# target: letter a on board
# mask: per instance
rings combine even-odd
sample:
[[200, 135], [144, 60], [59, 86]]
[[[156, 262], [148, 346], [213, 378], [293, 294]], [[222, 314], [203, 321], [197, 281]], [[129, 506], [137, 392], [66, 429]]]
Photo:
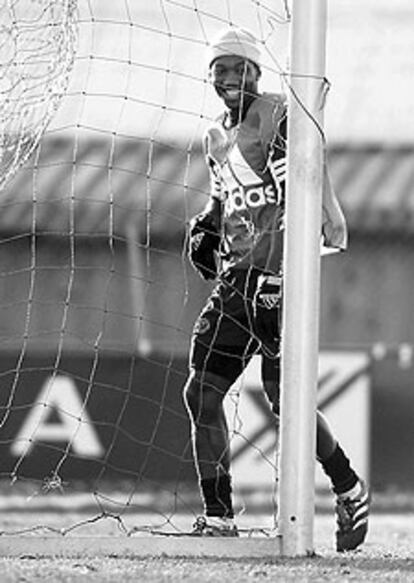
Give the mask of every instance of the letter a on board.
[[73, 452], [82, 457], [100, 457], [104, 451], [99, 439], [73, 380], [69, 376], [57, 375], [46, 380], [35, 403], [14, 440], [11, 447], [11, 453], [15, 456], [28, 455], [37, 442], [69, 442]]

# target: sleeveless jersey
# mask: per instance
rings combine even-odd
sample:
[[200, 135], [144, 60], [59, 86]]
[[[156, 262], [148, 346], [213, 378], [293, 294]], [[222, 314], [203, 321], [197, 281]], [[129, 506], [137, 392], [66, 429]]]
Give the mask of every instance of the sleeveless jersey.
[[226, 272], [229, 268], [244, 269], [251, 267], [263, 270], [277, 271], [281, 263], [282, 255], [282, 220], [286, 170], [286, 104], [283, 95], [263, 94], [254, 99], [242, 122], [226, 130], [226, 115], [220, 118], [207, 129], [204, 142], [206, 155], [210, 171], [211, 195], [221, 201], [221, 241], [220, 254], [221, 270]]

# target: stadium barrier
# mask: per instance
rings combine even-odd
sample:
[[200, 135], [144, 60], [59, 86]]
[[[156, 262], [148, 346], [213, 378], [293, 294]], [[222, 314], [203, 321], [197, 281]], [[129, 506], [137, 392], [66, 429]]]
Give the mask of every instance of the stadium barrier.
[[[181, 394], [186, 374], [186, 362], [184, 358], [173, 359], [163, 354], [152, 354], [142, 357], [102, 351], [98, 355], [72, 352], [62, 356], [57, 368], [53, 353], [27, 353], [22, 360], [20, 353], [1, 351], [0, 356], [0, 393], [2, 416], [0, 443], [3, 477], [44, 478], [58, 472], [63, 481], [109, 479], [146, 479], [149, 483], [176, 482], [196, 482], [189, 439], [190, 429]], [[359, 471], [367, 477], [374, 489], [411, 489], [414, 483], [414, 467], [411, 461], [414, 438], [414, 395], [413, 386], [414, 368], [410, 347], [387, 350], [378, 346], [371, 350], [322, 350], [320, 356], [318, 401]], [[259, 363], [254, 357], [242, 378], [232, 389], [225, 405], [231, 428], [233, 466], [238, 487], [259, 488], [273, 479], [277, 435], [275, 424], [260, 387]], [[319, 488], [328, 487], [324, 477], [317, 469], [316, 482]]]

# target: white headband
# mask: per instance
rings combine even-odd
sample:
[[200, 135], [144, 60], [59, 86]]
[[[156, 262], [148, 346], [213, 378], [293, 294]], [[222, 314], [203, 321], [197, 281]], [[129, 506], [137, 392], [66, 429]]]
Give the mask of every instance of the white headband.
[[216, 59], [223, 56], [236, 55], [249, 60], [256, 64], [260, 69], [262, 55], [260, 47], [255, 37], [248, 30], [233, 27], [220, 32], [218, 36], [214, 39], [208, 49], [208, 66], [210, 67]]

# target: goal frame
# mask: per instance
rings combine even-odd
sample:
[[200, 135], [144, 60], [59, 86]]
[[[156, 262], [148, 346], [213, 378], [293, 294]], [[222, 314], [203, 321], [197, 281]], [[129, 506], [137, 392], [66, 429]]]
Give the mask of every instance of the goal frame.
[[[224, 546], [220, 540], [197, 540], [184, 536], [170, 537], [146, 536], [126, 537], [116, 541], [111, 537], [30, 537], [2, 536], [0, 543], [0, 557], [32, 554], [73, 556], [86, 554], [97, 556], [125, 552], [143, 556], [216, 556], [228, 557], [305, 556], [313, 552], [314, 488], [316, 429], [316, 398], [319, 331], [320, 243], [322, 196], [322, 160], [323, 154], [321, 97], [324, 82], [326, 19], [326, 0], [309, 0], [305, 4], [299, 0], [292, 0], [291, 16], [290, 71], [287, 84], [289, 101], [286, 211], [282, 348], [282, 378], [278, 506], [278, 532], [274, 538], [268, 539], [240, 537], [236, 540], [226, 540]], [[134, 251], [136, 235], [132, 230], [127, 237], [131, 272], [139, 271], [139, 259]], [[144, 290], [140, 289], [138, 303], [143, 301]]]

